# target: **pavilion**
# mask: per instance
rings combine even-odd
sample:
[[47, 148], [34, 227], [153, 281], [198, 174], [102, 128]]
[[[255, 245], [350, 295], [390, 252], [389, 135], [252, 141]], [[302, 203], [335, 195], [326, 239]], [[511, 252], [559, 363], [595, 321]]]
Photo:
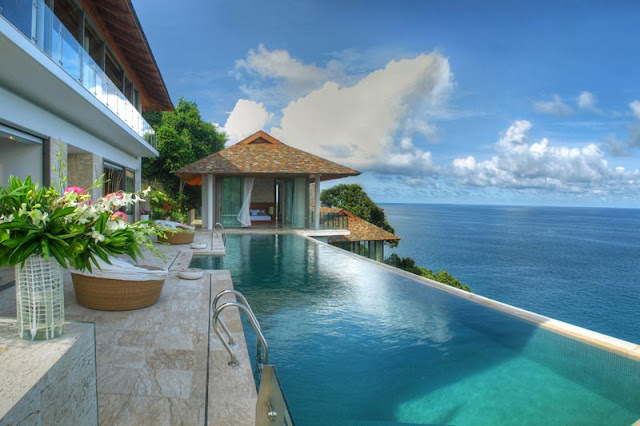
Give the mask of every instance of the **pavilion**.
[[261, 130], [239, 142], [180, 169], [175, 173], [188, 185], [202, 185], [202, 227], [211, 230], [218, 221], [225, 227], [244, 227], [260, 225], [277, 225], [283, 227], [320, 229], [320, 183], [324, 181], [359, 175], [360, 172], [287, 145]]

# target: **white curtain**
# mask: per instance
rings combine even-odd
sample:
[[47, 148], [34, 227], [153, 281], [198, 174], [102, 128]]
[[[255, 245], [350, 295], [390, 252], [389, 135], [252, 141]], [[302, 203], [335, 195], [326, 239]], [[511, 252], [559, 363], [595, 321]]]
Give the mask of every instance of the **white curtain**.
[[244, 177], [243, 194], [243, 202], [242, 207], [237, 217], [242, 227], [247, 227], [251, 226], [250, 215], [250, 206], [252, 190], [254, 183], [254, 178], [248, 178]]

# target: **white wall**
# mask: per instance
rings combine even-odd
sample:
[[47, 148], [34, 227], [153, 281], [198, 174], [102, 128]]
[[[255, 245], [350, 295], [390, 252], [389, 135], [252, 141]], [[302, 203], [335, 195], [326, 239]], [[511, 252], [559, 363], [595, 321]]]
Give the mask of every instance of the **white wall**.
[[14, 175], [24, 179], [31, 174], [33, 182], [43, 183], [43, 145], [34, 143], [32, 144], [22, 143], [7, 139], [0, 138], [0, 186], [6, 186], [9, 176]]
[[120, 150], [106, 142], [53, 114], [41, 108], [27, 100], [0, 86], [0, 122], [46, 139], [50, 138], [59, 139], [65, 143], [73, 145], [79, 148], [136, 171], [140, 167], [139, 159]]

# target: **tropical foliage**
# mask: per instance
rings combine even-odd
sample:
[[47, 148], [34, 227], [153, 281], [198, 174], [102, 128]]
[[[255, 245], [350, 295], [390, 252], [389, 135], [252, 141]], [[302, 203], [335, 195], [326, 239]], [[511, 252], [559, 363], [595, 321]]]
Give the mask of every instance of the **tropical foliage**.
[[385, 260], [387, 264], [423, 277], [457, 288], [470, 292], [472, 292], [469, 286], [462, 283], [448, 272], [444, 270], [440, 270], [434, 273], [433, 271], [416, 265], [415, 261], [411, 258], [407, 257], [401, 257], [394, 253]]
[[126, 215], [119, 210], [140, 202], [149, 190], [136, 194], [120, 192], [109, 194], [97, 200], [91, 200], [86, 190], [76, 187], [67, 188], [63, 193], [52, 187], [38, 187], [29, 176], [24, 182], [12, 175], [6, 188], [0, 188], [0, 266], [22, 264], [29, 255], [40, 255], [47, 259], [52, 256], [65, 268], [69, 266], [81, 270], [92, 269], [92, 264], [98, 266], [97, 257], [109, 263], [108, 256], [126, 254], [135, 260], [141, 253], [141, 246], [152, 247], [150, 236], [162, 231], [146, 222], [141, 222], [130, 224]]
[[[178, 169], [193, 162], [206, 157], [224, 148], [226, 141], [226, 135], [217, 130], [216, 126], [203, 120], [195, 102], [188, 101], [181, 98], [174, 111], [166, 112], [154, 112], [145, 114], [145, 118], [155, 129], [158, 146], [159, 156], [154, 158], [142, 158], [142, 178], [163, 190], [174, 202], [174, 209], [183, 211], [199, 206], [201, 198], [201, 191], [199, 187], [185, 186], [181, 191], [179, 178], [173, 173]], [[183, 198], [178, 198], [180, 193], [184, 194]]]

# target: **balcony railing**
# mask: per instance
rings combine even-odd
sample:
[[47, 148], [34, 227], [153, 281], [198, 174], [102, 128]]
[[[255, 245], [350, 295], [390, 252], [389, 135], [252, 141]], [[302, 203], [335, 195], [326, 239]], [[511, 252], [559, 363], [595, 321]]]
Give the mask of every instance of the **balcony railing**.
[[[348, 216], [341, 213], [331, 212], [322, 212], [321, 210], [319, 223], [320, 225], [319, 229], [326, 230], [326, 229], [331, 230], [348, 230]], [[314, 221], [314, 211], [310, 209], [310, 227], [313, 227]]]
[[41, 0], [28, 1], [0, 0], [0, 14], [28, 38], [35, 45], [102, 103], [106, 106], [136, 133], [154, 147], [156, 147], [155, 131], [145, 120], [142, 115], [109, 78], [100, 67], [54, 14], [52, 10]]

